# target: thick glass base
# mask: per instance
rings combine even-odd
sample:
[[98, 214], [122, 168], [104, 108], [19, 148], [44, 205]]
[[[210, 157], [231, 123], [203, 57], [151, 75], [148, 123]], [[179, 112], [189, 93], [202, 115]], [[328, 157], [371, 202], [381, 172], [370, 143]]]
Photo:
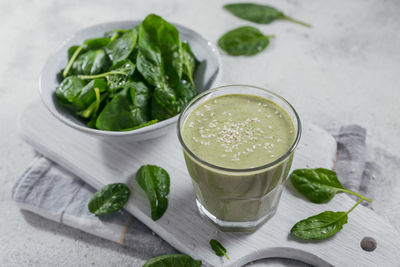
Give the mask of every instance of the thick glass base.
[[252, 232], [256, 230], [275, 214], [277, 209], [277, 205], [274, 205], [274, 207], [268, 211], [268, 213], [259, 219], [254, 221], [241, 222], [225, 221], [221, 220], [217, 218], [208, 211], [200, 202], [196, 197], [196, 202], [200, 215], [214, 224], [222, 231], [231, 232]]

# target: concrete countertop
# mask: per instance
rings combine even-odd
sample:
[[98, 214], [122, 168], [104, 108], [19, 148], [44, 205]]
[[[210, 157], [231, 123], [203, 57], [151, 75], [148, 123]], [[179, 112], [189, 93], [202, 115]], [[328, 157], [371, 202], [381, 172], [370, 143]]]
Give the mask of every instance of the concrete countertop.
[[[312, 30], [284, 21], [263, 25], [254, 25], [266, 34], [276, 34], [267, 50], [256, 56], [247, 58], [222, 55], [223, 73], [222, 84], [233, 83], [252, 84], [272, 89], [285, 97], [296, 107], [302, 118], [326, 127], [352, 123], [360, 124], [368, 129], [368, 143], [376, 144], [394, 154], [400, 149], [400, 122], [398, 118], [400, 107], [397, 102], [400, 97], [400, 34], [400, 2], [395, 0], [360, 0], [346, 1], [288, 0], [276, 2], [271, 0], [267, 2], [283, 10], [289, 15], [313, 24]], [[251, 24], [233, 17], [222, 9], [223, 2], [210, 0], [194, 1], [175, 0], [167, 1], [146, 0], [106, 1], [81, 1], [22, 0], [18, 1], [0, 1], [0, 26], [2, 37], [0, 43], [0, 96], [0, 179], [2, 183], [0, 191], [0, 266], [138, 266], [147, 259], [145, 253], [130, 250], [113, 243], [47, 220], [28, 212], [20, 211], [10, 197], [12, 186], [34, 156], [34, 151], [16, 135], [16, 122], [19, 115], [28, 104], [39, 99], [38, 88], [38, 77], [46, 59], [64, 39], [82, 28], [107, 21], [141, 19], [150, 13], [156, 13], [168, 20], [182, 24], [197, 31], [210, 41], [216, 42], [220, 36], [228, 30], [238, 26]]]

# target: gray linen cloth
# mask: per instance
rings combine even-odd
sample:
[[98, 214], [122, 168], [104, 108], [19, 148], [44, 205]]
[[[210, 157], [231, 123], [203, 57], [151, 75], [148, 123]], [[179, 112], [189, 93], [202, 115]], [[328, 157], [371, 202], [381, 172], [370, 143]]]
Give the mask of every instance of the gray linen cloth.
[[[152, 256], [176, 252], [176, 250], [154, 233], [146, 226], [124, 210], [110, 216], [100, 217], [95, 216], [88, 211], [87, 205], [95, 190], [76, 176], [42, 156], [38, 155], [34, 161], [18, 180], [12, 191], [12, 196], [21, 208], [38, 214], [51, 220], [56, 221], [109, 240], [120, 243], [137, 251], [145, 251]], [[335, 170], [344, 186], [352, 190], [360, 192], [372, 198], [385, 199], [385, 188], [393, 186], [389, 179], [384, 179], [383, 170], [394, 171], [400, 166], [398, 159], [387, 154], [381, 150], [366, 148], [366, 130], [358, 125], [348, 125], [334, 131], [330, 131], [336, 139], [338, 146]], [[391, 216], [394, 223], [400, 214], [395, 217]]]

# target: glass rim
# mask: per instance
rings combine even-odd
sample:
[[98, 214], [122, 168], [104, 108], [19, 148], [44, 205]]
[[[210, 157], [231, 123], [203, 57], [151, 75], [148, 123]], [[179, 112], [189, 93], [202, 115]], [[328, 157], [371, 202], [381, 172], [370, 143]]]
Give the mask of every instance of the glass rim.
[[[192, 99], [184, 108], [180, 114], [178, 119], [177, 128], [177, 132], [178, 138], [184, 150], [193, 158], [202, 164], [208, 167], [222, 171], [227, 172], [241, 173], [248, 172], [253, 172], [262, 170], [267, 169], [276, 165], [282, 162], [292, 154], [296, 148], [300, 140], [302, 129], [300, 118], [298, 114], [294, 108], [286, 99], [279, 95], [267, 89], [256, 86], [251, 85], [239, 84], [233, 84], [229, 85], [225, 85], [216, 87], [205, 91], [201, 93]], [[297, 122], [297, 130], [296, 137], [293, 143], [288, 150], [281, 156], [275, 160], [267, 164], [260, 166], [252, 168], [239, 169], [235, 169], [227, 168], [215, 165], [203, 160], [198, 157], [188, 148], [183, 140], [181, 132], [181, 123], [183, 116], [189, 108], [200, 100], [205, 96], [213, 92], [230, 87], [249, 87], [265, 91], [270, 94], [278, 98], [288, 105], [291, 110], [294, 114], [296, 118]], [[280, 104], [279, 106], [283, 108]]]

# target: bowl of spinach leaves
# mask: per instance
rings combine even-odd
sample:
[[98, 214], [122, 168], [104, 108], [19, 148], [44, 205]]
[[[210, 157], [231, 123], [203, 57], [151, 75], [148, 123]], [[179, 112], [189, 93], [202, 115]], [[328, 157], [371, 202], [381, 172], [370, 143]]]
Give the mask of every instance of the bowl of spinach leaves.
[[43, 103], [56, 118], [70, 126], [85, 133], [108, 139], [123, 141], [137, 141], [153, 138], [167, 133], [177, 120], [177, 116], [187, 103], [199, 93], [216, 85], [221, 74], [220, 56], [215, 46], [194, 31], [184, 26], [168, 22], [155, 14], [150, 14], [142, 21], [125, 21], [104, 23], [81, 30], [63, 43], [47, 61], [40, 78], [40, 92]]

